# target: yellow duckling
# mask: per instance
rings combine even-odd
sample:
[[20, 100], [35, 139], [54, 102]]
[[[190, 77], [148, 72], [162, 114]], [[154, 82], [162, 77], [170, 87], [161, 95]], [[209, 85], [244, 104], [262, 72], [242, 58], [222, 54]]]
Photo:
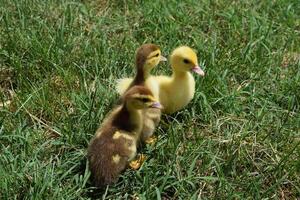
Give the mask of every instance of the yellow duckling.
[[161, 105], [154, 98], [150, 90], [142, 86], [134, 86], [123, 95], [122, 100], [122, 104], [118, 106], [107, 116], [102, 125], [96, 132], [95, 136], [91, 141], [88, 148], [88, 157], [89, 165], [95, 185], [101, 187], [112, 183], [118, 180], [119, 175], [130, 163], [133, 168], [139, 168], [140, 163], [131, 160], [135, 158], [143, 124], [142, 123], [142, 109], [153, 108], [160, 109]]
[[[157, 99], [159, 98], [159, 88], [158, 84], [154, 78], [154, 77], [150, 75], [151, 70], [156, 66], [162, 61], [168, 61], [165, 57], [161, 55], [161, 52], [158, 46], [154, 44], [144, 44], [137, 50], [136, 55], [136, 68], [137, 72], [134, 78], [127, 78], [119, 80], [116, 88], [118, 93], [122, 95], [129, 88], [136, 85], [141, 85], [146, 87], [152, 92], [154, 97]], [[160, 120], [161, 115], [161, 111], [157, 109], [148, 109], [143, 112], [144, 116], [143, 123], [144, 124], [142, 132], [142, 140], [148, 143], [154, 142], [152, 137], [155, 128], [158, 124]]]
[[204, 77], [204, 71], [199, 67], [196, 53], [190, 48], [186, 46], [182, 46], [175, 49], [172, 53], [170, 57], [171, 66], [173, 70], [173, 73], [171, 77], [167, 76], [156, 76], [155, 79], [159, 86], [159, 100], [162, 105], [165, 108], [161, 111], [168, 114], [171, 114], [181, 109], [189, 103], [192, 99], [194, 95], [195, 89], [195, 82], [194, 78], [190, 72], [194, 72]]

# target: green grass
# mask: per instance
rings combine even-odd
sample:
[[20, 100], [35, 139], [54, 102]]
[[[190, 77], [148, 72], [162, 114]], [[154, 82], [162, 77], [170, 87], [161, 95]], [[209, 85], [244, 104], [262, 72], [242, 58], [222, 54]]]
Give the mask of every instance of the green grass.
[[[300, 5], [298, 0], [258, 1], [203, 1], [189, 0], [182, 2], [173, 1], [163, 2], [159, 1], [51, 0], [0, 0], [0, 81], [1, 86], [0, 107], [0, 199], [85, 199], [94, 197], [112, 199], [122, 198], [127, 199], [225, 199], [300, 199], [300, 45]], [[94, 192], [90, 182], [85, 157], [88, 144], [98, 126], [117, 98], [114, 88], [116, 78], [133, 76], [134, 51], [137, 47], [146, 42], [152, 42], [160, 45], [164, 55], [168, 55], [175, 47], [185, 44], [197, 50], [199, 59], [207, 75], [203, 78], [196, 77], [196, 93], [192, 102], [183, 110], [169, 117], [164, 117], [156, 132], [159, 138], [155, 146], [144, 147], [141, 151], [149, 157], [139, 171], [126, 170], [118, 183], [101, 192]], [[170, 73], [169, 64], [162, 64], [155, 70], [155, 74]]]

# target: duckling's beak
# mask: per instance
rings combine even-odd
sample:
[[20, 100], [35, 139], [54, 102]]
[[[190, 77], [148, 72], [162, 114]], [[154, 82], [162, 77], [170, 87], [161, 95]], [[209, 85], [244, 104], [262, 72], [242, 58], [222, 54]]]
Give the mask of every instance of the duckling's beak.
[[149, 107], [153, 108], [162, 109], [163, 107], [159, 102], [155, 102]]
[[167, 61], [167, 58], [163, 56], [160, 56], [160, 61], [163, 62]]
[[203, 70], [197, 65], [191, 69], [192, 71], [200, 75], [200, 76], [204, 76], [205, 74]]

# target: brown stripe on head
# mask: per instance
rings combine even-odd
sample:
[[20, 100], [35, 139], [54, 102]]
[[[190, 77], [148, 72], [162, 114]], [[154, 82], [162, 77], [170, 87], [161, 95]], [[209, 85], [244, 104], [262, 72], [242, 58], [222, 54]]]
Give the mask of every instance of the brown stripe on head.
[[131, 82], [131, 86], [136, 85], [143, 85], [143, 84], [145, 80], [144, 67], [149, 56], [152, 52], [159, 50], [159, 48], [157, 45], [153, 44], [144, 44], [138, 48], [136, 52], [136, 67], [137, 73], [132, 83]]
[[136, 56], [136, 64], [137, 70], [143, 70], [143, 67], [147, 59], [147, 58], [151, 52], [158, 50], [159, 50], [159, 46], [158, 46], [154, 44], [148, 43], [150, 44], [144, 44], [140, 47], [137, 49]]

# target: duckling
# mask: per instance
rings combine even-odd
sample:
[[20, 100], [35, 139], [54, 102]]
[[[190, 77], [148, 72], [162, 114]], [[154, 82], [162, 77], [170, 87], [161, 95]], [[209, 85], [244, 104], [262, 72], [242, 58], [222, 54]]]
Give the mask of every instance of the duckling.
[[188, 46], [182, 46], [175, 49], [172, 53], [170, 57], [171, 66], [173, 70], [172, 76], [158, 76], [154, 77], [155, 81], [159, 84], [159, 100], [164, 108], [162, 112], [169, 114], [171, 114], [181, 109], [189, 103], [192, 99], [194, 95], [195, 89], [195, 82], [194, 78], [190, 72], [194, 72], [201, 76], [204, 76], [204, 71], [199, 67], [196, 53]]
[[[168, 61], [165, 57], [161, 55], [161, 52], [158, 46], [154, 44], [144, 44], [137, 50], [136, 57], [136, 68], [137, 72], [134, 78], [127, 78], [119, 80], [116, 88], [118, 93], [122, 95], [129, 88], [135, 85], [142, 85], [147, 87], [152, 92], [154, 97], [157, 99], [159, 98], [159, 87], [157, 83], [154, 79], [150, 74], [151, 70], [156, 66], [162, 61]], [[148, 109], [143, 112], [144, 116], [142, 135], [142, 141], [145, 141], [147, 143], [152, 143], [154, 138], [150, 138], [153, 134], [155, 128], [158, 124], [160, 120], [161, 115], [161, 111], [157, 109]]]
[[123, 95], [121, 105], [117, 106], [104, 120], [101, 127], [97, 130], [95, 136], [91, 141], [88, 148], [88, 156], [89, 166], [96, 186], [105, 186], [117, 181], [119, 175], [128, 165], [132, 164], [134, 168], [138, 168], [137, 162], [132, 160], [135, 158], [143, 124], [142, 123], [142, 110], [148, 108], [161, 109], [161, 105], [153, 96], [150, 90], [142, 86], [134, 86]]
[[125, 92], [131, 87], [135, 85], [144, 85], [151, 90], [155, 98], [158, 98], [159, 96], [158, 86], [155, 80], [153, 80], [153, 76], [150, 75], [151, 70], [159, 64], [159, 62], [163, 61], [167, 61], [167, 60], [163, 55], [162, 57], [160, 49], [157, 45], [153, 44], [145, 44], [143, 45], [137, 49], [135, 63], [137, 72], [134, 78], [127, 78], [119, 79], [116, 88], [117, 92], [121, 95]]

